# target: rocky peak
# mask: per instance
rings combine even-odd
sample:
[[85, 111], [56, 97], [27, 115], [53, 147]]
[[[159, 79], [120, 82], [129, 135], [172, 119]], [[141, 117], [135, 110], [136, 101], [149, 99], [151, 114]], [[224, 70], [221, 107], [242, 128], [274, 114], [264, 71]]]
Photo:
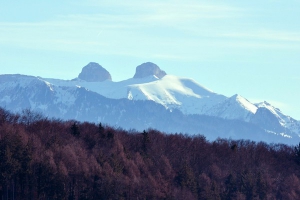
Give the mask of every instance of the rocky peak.
[[107, 70], [97, 63], [93, 62], [90, 62], [89, 64], [84, 67], [83, 68], [81, 72], [78, 77], [79, 79], [84, 80], [90, 82], [101, 82], [107, 80], [112, 80], [110, 73]]
[[154, 75], [159, 78], [161, 78], [165, 76], [166, 74], [166, 72], [161, 70], [156, 64], [149, 62], [147, 62], [142, 64], [138, 66], [137, 65], [136, 72], [133, 78], [143, 78], [149, 76]]

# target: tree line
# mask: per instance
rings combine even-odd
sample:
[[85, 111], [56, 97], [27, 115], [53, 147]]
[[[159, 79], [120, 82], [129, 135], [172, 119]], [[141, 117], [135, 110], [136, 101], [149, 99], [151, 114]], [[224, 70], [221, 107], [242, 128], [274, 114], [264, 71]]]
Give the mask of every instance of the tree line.
[[0, 199], [66, 199], [70, 200], [91, 199], [212, 199], [300, 199], [300, 145], [295, 147], [282, 144], [267, 144], [262, 142], [258, 143], [247, 140], [218, 139], [214, 141], [207, 141], [205, 137], [201, 135], [190, 136], [178, 133], [167, 134], [151, 129], [140, 132], [133, 130], [125, 130], [95, 123], [49, 119], [25, 109], [21, 114], [13, 114], [0, 108]]

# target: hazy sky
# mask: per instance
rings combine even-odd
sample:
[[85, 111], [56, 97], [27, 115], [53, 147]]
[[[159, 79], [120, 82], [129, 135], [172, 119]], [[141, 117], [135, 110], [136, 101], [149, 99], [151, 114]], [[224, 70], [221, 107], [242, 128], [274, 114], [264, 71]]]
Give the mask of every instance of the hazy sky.
[[137, 0], [131, 1], [109, 0], [105, 1], [99, 0], [72, 0], [56, 1], [27, 0], [25, 1], [1, 1], [0, 6], [0, 74], [11, 74], [16, 73], [54, 78], [69, 79], [77, 77], [83, 66], [92, 61], [97, 62], [110, 72], [114, 81], [119, 81], [133, 77], [137, 65], [149, 61], [154, 62], [169, 74], [192, 78], [202, 85], [218, 93], [231, 96], [237, 93], [253, 102], [265, 100], [278, 107], [287, 114], [300, 120], [300, 0], [260, 0], [246, 1], [226, 0], [211, 0], [203, 1], [199, 0], [161, 1], [155, 0], [149, 1]]

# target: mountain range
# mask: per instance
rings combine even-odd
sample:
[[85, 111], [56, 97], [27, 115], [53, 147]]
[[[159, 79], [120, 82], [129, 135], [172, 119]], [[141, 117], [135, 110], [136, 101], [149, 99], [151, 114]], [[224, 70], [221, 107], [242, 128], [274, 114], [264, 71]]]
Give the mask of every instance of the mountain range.
[[248, 139], [259, 141], [292, 144], [300, 143], [300, 122], [285, 114], [267, 102], [253, 103], [238, 94], [229, 97], [214, 92], [202, 86], [192, 79], [179, 77], [168, 74], [155, 64], [150, 62], [144, 63], [138, 66], [133, 77], [123, 81], [114, 82], [110, 73], [98, 63], [92, 62], [83, 68], [77, 77], [71, 80], [65, 80], [50, 78], [46, 78], [15, 74], [0, 75], [0, 106], [12, 112], [20, 112], [25, 109], [30, 109], [41, 113], [48, 117], [53, 117], [68, 120], [88, 121], [97, 123], [101, 122], [109, 125], [129, 129], [135, 129], [140, 131], [150, 128], [158, 129], [167, 133], [201, 134], [211, 141], [217, 138]]

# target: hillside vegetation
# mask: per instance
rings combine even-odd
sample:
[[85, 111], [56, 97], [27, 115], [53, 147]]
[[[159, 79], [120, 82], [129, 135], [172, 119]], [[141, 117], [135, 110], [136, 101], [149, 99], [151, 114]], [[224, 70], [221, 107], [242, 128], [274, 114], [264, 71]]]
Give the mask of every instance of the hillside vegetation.
[[49, 119], [28, 110], [19, 115], [10, 113], [0, 108], [0, 199], [125, 199], [300, 199], [300, 151], [299, 146], [294, 147], [281, 144], [256, 143], [248, 140], [238, 140], [238, 141], [219, 139], [213, 142], [208, 142], [203, 136], [199, 135], [193, 137], [180, 134], [166, 134], [150, 129], [143, 132], [127, 131], [99, 124], [73, 121], [63, 121], [55, 119]]

